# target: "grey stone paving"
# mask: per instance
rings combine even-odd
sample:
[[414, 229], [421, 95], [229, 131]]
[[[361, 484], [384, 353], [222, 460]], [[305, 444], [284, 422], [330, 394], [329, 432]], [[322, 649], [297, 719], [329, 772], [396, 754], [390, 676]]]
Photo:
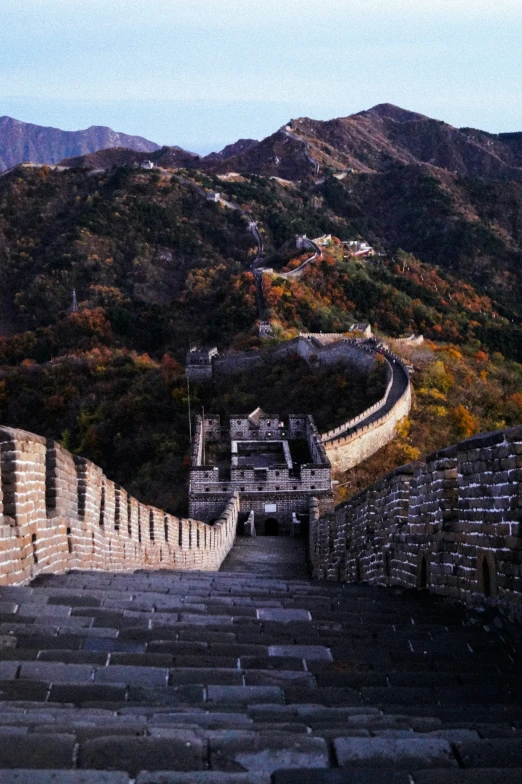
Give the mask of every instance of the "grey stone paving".
[[305, 540], [286, 537], [269, 536], [265, 537], [239, 538], [222, 565], [220, 573], [248, 572], [256, 575], [289, 579], [308, 579], [309, 573], [306, 562]]
[[4, 784], [231, 784], [513, 784], [522, 784], [522, 695], [518, 636], [491, 613], [475, 614], [420, 593], [309, 581], [302, 542], [278, 537], [240, 540], [218, 573], [140, 571], [132, 574], [74, 572], [61, 576], [42, 576], [29, 587], [0, 589], [0, 782]]

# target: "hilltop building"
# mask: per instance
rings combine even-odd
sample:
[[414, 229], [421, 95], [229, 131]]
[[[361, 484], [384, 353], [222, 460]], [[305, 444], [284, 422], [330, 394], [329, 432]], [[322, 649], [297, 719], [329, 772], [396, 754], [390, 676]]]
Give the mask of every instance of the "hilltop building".
[[215, 347], [210, 348], [200, 347], [193, 347], [187, 352], [186, 359], [186, 375], [190, 381], [211, 381], [213, 374], [213, 368], [212, 363], [213, 357], [218, 356], [218, 349]]
[[350, 240], [342, 243], [345, 248], [346, 248], [348, 255], [356, 257], [370, 256], [374, 256], [375, 252], [374, 248], [370, 246], [368, 242], [364, 241]]
[[223, 428], [219, 416], [199, 416], [196, 422], [189, 490], [190, 517], [211, 523], [219, 518], [232, 494], [237, 491], [240, 501], [240, 526], [249, 523], [245, 533], [258, 534], [294, 534], [307, 524], [311, 497], [317, 498], [322, 509], [330, 508], [332, 501], [331, 465], [312, 417], [305, 415], [291, 415], [283, 422], [278, 414], [268, 415], [258, 408], [249, 415], [232, 415], [227, 426]]

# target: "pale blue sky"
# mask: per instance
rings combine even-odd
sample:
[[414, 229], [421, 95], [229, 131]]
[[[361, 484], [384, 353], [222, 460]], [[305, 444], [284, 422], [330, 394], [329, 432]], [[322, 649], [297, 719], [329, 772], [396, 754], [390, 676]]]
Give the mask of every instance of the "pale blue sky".
[[522, 129], [522, 0], [250, 0], [0, 0], [0, 112], [22, 120], [71, 130], [95, 124], [145, 136], [161, 144], [177, 144], [197, 152], [209, 152], [241, 137], [263, 138], [292, 117], [306, 115], [319, 119], [344, 116], [386, 101], [462, 126], [468, 125], [495, 132]]

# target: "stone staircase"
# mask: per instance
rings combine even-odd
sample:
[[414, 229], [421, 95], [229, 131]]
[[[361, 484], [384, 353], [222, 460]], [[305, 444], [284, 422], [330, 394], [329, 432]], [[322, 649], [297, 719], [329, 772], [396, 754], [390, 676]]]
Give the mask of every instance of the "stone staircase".
[[471, 613], [421, 592], [309, 581], [301, 541], [262, 537], [238, 540], [218, 573], [159, 571], [120, 574], [75, 571], [61, 576], [40, 576], [30, 587], [0, 588], [0, 784], [246, 784], [516, 784], [522, 783], [522, 713], [521, 662], [516, 634], [504, 627], [499, 616]]

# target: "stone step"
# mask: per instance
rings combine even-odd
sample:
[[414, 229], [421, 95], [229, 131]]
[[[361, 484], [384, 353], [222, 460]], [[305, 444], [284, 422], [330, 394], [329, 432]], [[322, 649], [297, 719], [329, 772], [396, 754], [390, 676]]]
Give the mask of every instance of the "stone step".
[[[20, 769], [18, 784], [45, 782], [44, 768], [51, 765], [62, 771], [52, 784], [129, 784], [130, 776], [139, 784], [273, 784], [383, 781], [413, 784], [461, 781], [485, 781], [483, 770], [516, 770], [522, 735], [522, 709], [517, 638], [501, 626], [486, 626], [479, 616], [415, 592], [281, 578], [279, 574], [158, 572], [143, 570], [134, 574], [74, 572], [61, 576], [42, 575], [29, 587], [0, 589], [0, 764], [0, 780]], [[108, 767], [121, 771], [110, 778]], [[510, 784], [509, 771], [501, 781]]]
[[421, 734], [409, 732], [383, 733], [369, 737], [337, 736], [329, 742], [323, 738], [295, 732], [236, 729], [194, 729], [187, 721], [182, 728], [174, 725], [150, 727], [146, 735], [141, 733], [141, 727], [129, 725], [114, 732], [110, 726], [83, 727], [75, 733], [62, 732], [63, 725], [28, 732], [19, 727], [2, 727], [0, 731], [0, 767], [4, 769], [25, 767], [31, 769], [72, 768], [76, 763], [81, 770], [107, 770], [114, 766], [114, 759], [133, 778], [144, 770], [203, 771], [209, 767], [218, 771], [271, 773], [281, 768], [328, 768], [332, 751], [339, 768], [357, 769], [363, 766], [413, 772], [433, 767], [457, 770], [460, 765], [469, 770], [478, 769], [519, 768], [522, 749], [522, 739], [460, 740], [456, 733], [438, 731]]

